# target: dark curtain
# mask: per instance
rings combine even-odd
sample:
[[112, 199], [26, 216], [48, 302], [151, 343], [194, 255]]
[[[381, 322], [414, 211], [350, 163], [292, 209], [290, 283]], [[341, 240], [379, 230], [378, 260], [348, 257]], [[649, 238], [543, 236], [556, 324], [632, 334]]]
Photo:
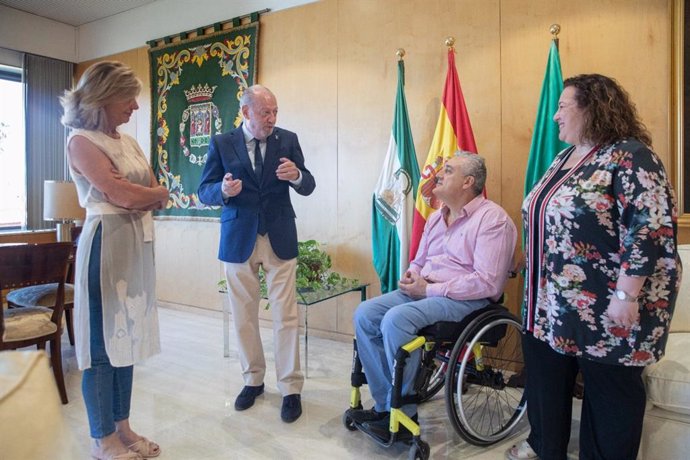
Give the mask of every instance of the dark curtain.
[[68, 175], [65, 157], [65, 145], [67, 130], [60, 122], [62, 110], [59, 100], [65, 90], [72, 87], [74, 67], [72, 63], [25, 53], [23, 64], [23, 74], [25, 101], [26, 162], [27, 186], [27, 228], [31, 230], [53, 228], [55, 223], [43, 221], [43, 180], [66, 180]]

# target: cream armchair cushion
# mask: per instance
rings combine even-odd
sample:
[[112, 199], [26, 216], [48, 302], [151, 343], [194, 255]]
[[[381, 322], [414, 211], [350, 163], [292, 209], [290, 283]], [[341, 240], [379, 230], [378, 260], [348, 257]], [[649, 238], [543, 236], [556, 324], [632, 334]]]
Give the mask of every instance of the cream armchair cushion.
[[648, 367], [645, 373], [648, 400], [657, 407], [673, 412], [690, 415], [690, 333], [671, 333], [668, 340], [665, 357], [659, 362]]
[[24, 308], [12, 308], [5, 311], [4, 323], [5, 329], [2, 341], [9, 342], [35, 338], [47, 335], [57, 330], [57, 325], [51, 321], [53, 310], [46, 307], [26, 307]]
[[55, 383], [53, 374], [49, 368], [49, 361], [44, 351], [2, 351], [0, 355], [0, 428], [0, 459], [6, 460], [49, 459], [70, 460], [83, 458], [83, 453], [79, 452], [73, 435], [68, 429], [62, 415], [60, 399]]
[[679, 252], [685, 271], [679, 292], [665, 354], [664, 358], [655, 364], [648, 366], [645, 372], [648, 400], [656, 406], [672, 412], [683, 414], [690, 414], [690, 245], [680, 245]]

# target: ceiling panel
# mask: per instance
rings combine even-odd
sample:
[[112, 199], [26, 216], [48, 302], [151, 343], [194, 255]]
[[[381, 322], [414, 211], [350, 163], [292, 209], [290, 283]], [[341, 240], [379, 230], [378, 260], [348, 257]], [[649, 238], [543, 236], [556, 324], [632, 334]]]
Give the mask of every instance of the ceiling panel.
[[78, 26], [101, 19], [148, 4], [155, 2], [155, 0], [40, 0], [0, 0], [0, 4], [9, 7], [49, 19], [74, 26]]

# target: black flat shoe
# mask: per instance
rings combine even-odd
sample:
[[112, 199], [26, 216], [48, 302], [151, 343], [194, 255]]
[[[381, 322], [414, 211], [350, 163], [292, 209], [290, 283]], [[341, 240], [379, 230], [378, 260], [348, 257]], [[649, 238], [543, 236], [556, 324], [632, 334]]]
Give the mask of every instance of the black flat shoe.
[[247, 409], [251, 407], [254, 403], [256, 398], [264, 392], [264, 383], [259, 386], [244, 386], [242, 390], [235, 400], [234, 408], [238, 411], [242, 411]]
[[301, 398], [300, 394], [294, 394], [284, 396], [281, 411], [281, 418], [284, 422], [288, 423], [292, 423], [300, 417], [302, 413]]
[[372, 422], [381, 420], [390, 416], [390, 413], [386, 411], [378, 412], [373, 408], [369, 410], [351, 410], [349, 414], [351, 418], [355, 423], [362, 424], [368, 422]]

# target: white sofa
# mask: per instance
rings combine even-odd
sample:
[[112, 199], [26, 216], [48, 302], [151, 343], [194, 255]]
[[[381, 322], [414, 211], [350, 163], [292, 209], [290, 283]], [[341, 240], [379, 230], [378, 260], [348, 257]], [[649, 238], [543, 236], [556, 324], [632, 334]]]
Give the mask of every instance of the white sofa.
[[648, 406], [645, 417], [639, 458], [643, 460], [655, 460], [660, 459], [669, 460], [690, 458], [690, 251], [690, 245], [680, 245], [679, 251], [685, 271], [676, 305], [664, 358], [657, 363], [646, 368], [644, 378], [647, 389]]

